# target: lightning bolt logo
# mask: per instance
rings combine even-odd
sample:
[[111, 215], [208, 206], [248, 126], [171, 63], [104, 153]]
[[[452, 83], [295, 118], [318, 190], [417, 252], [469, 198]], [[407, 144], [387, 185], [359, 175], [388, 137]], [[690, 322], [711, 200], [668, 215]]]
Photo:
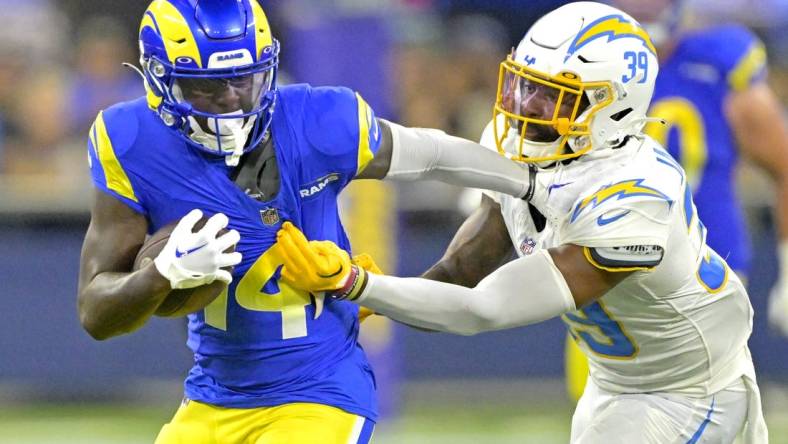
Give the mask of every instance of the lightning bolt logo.
[[622, 38], [635, 38], [641, 40], [647, 49], [656, 56], [656, 50], [647, 33], [636, 23], [632, 22], [620, 15], [609, 15], [596, 20], [582, 29], [571, 44], [565, 59], [566, 60], [579, 49], [589, 43], [599, 38], [606, 37], [608, 42]]
[[576, 205], [570, 219], [570, 223], [574, 222], [581, 212], [585, 209], [589, 207], [593, 209], [608, 200], [615, 197], [619, 200], [636, 196], [651, 196], [663, 199], [670, 202], [669, 197], [656, 189], [642, 185], [643, 179], [632, 179], [605, 186], [585, 198]]

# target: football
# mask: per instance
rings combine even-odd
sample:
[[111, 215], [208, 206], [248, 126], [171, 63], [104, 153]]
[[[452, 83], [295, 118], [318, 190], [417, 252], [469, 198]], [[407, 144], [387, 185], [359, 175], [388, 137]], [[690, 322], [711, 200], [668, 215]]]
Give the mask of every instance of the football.
[[[172, 290], [157, 309], [154, 315], [162, 317], [180, 317], [202, 309], [218, 297], [226, 287], [224, 282], [216, 281], [212, 283], [194, 288]], [[133, 267], [135, 271], [147, 265], [153, 261], [165, 246], [178, 221], [175, 221], [161, 228], [148, 238], [141, 247], [136, 256]], [[204, 216], [195, 226], [195, 230], [200, 229], [208, 219]], [[222, 229], [218, 235], [226, 233], [228, 229]], [[232, 273], [232, 267], [224, 268]]]

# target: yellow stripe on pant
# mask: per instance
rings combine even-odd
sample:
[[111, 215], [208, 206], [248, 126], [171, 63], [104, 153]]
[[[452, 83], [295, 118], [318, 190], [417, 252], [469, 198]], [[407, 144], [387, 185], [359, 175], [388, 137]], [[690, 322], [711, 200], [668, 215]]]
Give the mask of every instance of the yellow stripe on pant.
[[170, 423], [164, 425], [154, 444], [308, 444], [312, 443], [331, 444], [365, 444], [370, 440], [368, 430], [371, 425], [366, 418], [327, 405], [308, 403], [292, 403], [279, 406], [245, 409], [219, 407], [185, 399]]
[[567, 336], [565, 350], [565, 368], [566, 386], [568, 395], [571, 400], [576, 403], [582, 395], [585, 388], [589, 373], [589, 368], [588, 359], [582, 351], [573, 337], [569, 333]]

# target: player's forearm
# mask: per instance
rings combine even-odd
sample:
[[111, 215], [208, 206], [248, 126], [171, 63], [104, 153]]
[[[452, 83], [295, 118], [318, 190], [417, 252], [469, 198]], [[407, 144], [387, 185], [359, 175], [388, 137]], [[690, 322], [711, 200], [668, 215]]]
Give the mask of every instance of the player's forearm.
[[775, 214], [777, 229], [777, 233], [781, 243], [788, 244], [788, 175], [777, 184], [778, 188], [776, 193]]
[[725, 105], [725, 113], [743, 153], [766, 171], [776, 183], [776, 193], [775, 216], [779, 237], [784, 241], [788, 241], [788, 122], [783, 115], [783, 111], [778, 98], [766, 83], [759, 83], [746, 90], [732, 94], [727, 99]]
[[497, 270], [473, 289], [424, 279], [369, 275], [366, 287], [356, 302], [393, 319], [414, 326], [458, 334], [469, 335], [539, 322], [553, 317], [575, 308], [573, 299], [566, 283], [547, 252], [539, 252], [534, 255], [511, 262]]
[[485, 330], [486, 323], [482, 315], [466, 304], [474, 299], [473, 289], [457, 286], [441, 282], [415, 278], [400, 278], [388, 276], [370, 276], [369, 294], [359, 303], [387, 317], [411, 326], [430, 330], [467, 335], [475, 334]]
[[392, 149], [391, 162], [385, 177], [389, 179], [406, 181], [425, 180], [436, 180], [451, 184], [467, 187], [487, 189], [518, 197], [525, 197], [531, 191], [533, 179], [528, 169], [472, 141], [448, 135], [439, 130], [419, 128], [407, 128], [387, 121], [392, 133]]
[[152, 264], [132, 273], [107, 272], [96, 275], [86, 287], [80, 289], [78, 304], [79, 315], [82, 326], [94, 339], [101, 340], [131, 332], [141, 327], [149, 319], [171, 290], [169, 282], [161, 276]]
[[443, 257], [434, 265], [422, 275], [423, 278], [461, 285], [468, 287], [476, 286], [483, 278], [493, 272], [512, 255], [512, 244], [504, 221], [500, 211], [500, 205], [484, 194], [481, 200], [480, 206], [468, 217], [456, 233]]

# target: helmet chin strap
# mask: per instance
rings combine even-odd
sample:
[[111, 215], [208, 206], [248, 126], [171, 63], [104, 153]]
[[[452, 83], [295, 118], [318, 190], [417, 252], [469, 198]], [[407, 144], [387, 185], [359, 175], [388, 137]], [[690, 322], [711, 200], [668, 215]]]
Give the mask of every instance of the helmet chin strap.
[[241, 109], [230, 113], [219, 114], [222, 118], [208, 118], [208, 125], [213, 127], [215, 134], [209, 134], [201, 127], [193, 116], [188, 117], [191, 130], [190, 138], [195, 142], [207, 147], [215, 150], [219, 153], [221, 145], [221, 153], [226, 155], [225, 161], [228, 166], [237, 166], [243, 153], [248, 136], [256, 120], [257, 116], [252, 116], [247, 119], [241, 118], [226, 118], [228, 117], [242, 114]]

